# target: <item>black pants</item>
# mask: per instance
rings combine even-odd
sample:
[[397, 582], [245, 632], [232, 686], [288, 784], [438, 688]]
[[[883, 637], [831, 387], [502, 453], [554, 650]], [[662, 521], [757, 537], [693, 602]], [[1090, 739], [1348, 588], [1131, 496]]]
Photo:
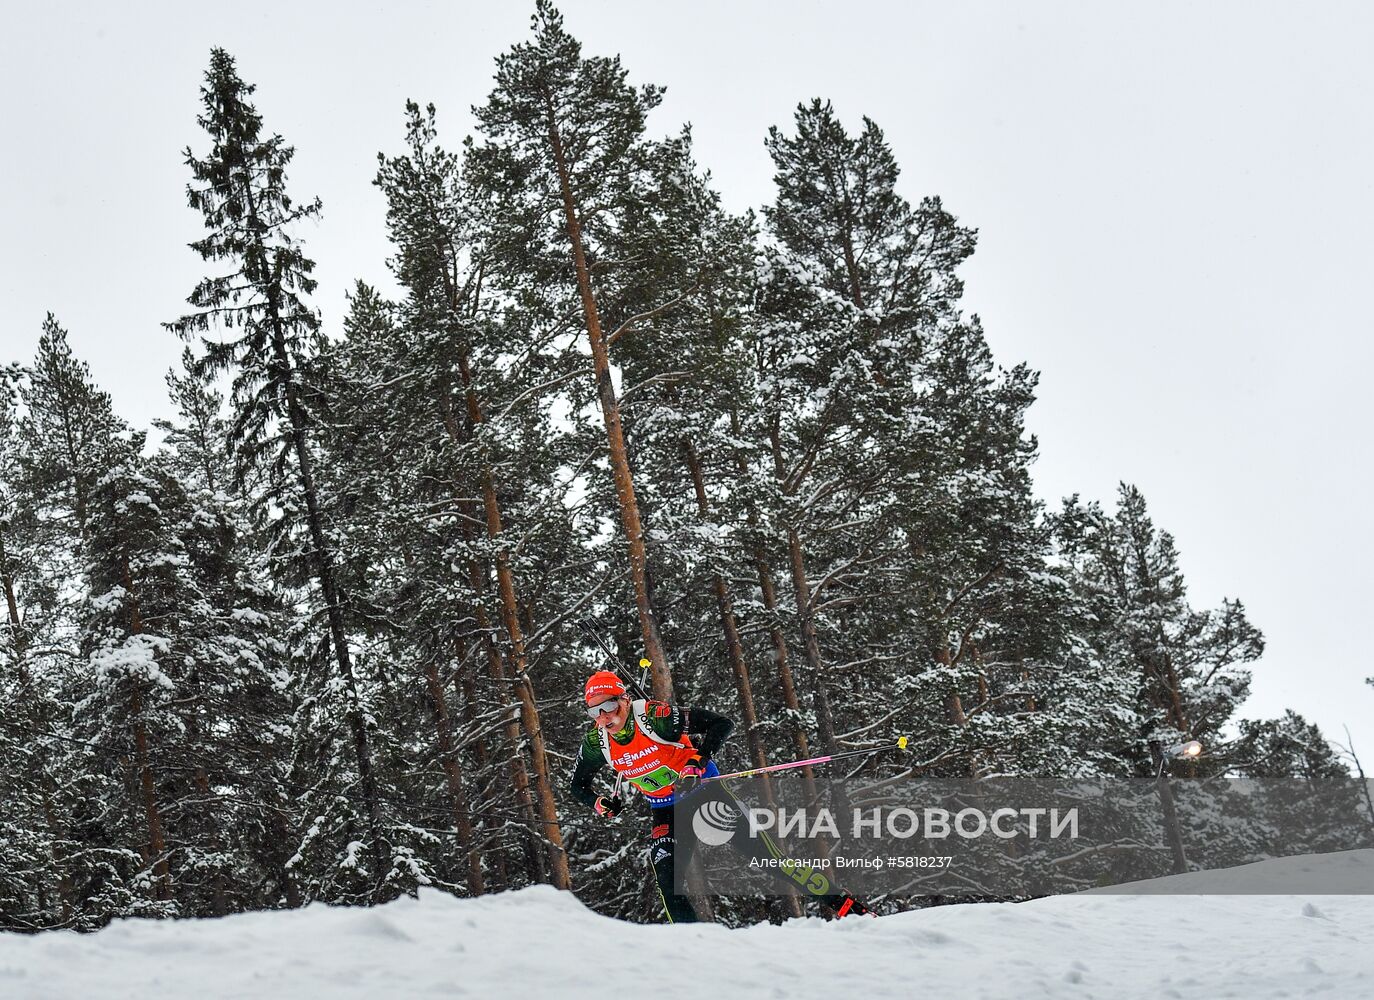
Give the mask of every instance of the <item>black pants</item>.
[[[696, 922], [698, 917], [688, 897], [675, 891], [675, 858], [685, 865], [690, 862], [700, 842], [694, 832], [691, 817], [710, 802], [725, 803], [733, 812], [732, 831], [727, 842], [732, 851], [747, 862], [753, 860], [786, 862], [777, 867], [765, 863], [766, 868], [782, 886], [823, 902], [837, 910], [847, 897], [836, 890], [825, 875], [795, 862], [786, 861], [780, 846], [763, 831], [751, 838], [743, 807], [722, 781], [711, 781], [693, 793], [677, 808], [670, 806], [651, 809], [652, 834], [651, 859], [659, 892], [669, 921], [675, 923]], [[679, 807], [682, 812], [683, 822], [680, 828], [674, 819]], [[728, 816], [729, 812], [716, 809], [715, 817]]]

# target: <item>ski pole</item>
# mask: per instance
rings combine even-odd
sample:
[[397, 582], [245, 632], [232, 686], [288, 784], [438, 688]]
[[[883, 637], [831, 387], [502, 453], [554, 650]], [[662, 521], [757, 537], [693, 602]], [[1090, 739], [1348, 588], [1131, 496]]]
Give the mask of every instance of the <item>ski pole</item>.
[[883, 745], [875, 748], [849, 751], [813, 758], [707, 777], [702, 779], [701, 783], [748, 776], [825, 763], [841, 759], [873, 754], [893, 749], [907, 749], [908, 737], [902, 736], [892, 743]]

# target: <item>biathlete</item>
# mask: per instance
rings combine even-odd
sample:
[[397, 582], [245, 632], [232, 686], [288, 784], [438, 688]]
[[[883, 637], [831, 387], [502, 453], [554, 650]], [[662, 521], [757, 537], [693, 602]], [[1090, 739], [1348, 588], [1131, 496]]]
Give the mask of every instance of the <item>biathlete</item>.
[[677, 892], [674, 882], [675, 848], [684, 864], [689, 862], [699, 838], [690, 821], [676, 828], [673, 804], [690, 796], [696, 812], [706, 817], [712, 843], [726, 842], [743, 858], [765, 861], [764, 867], [786, 885], [822, 902], [840, 916], [868, 913], [868, 908], [853, 897], [836, 891], [825, 874], [786, 858], [777, 843], [763, 831], [751, 837], [740, 803], [721, 781], [701, 782], [720, 773], [711, 759], [735, 728], [731, 719], [701, 708], [678, 708], [659, 701], [630, 699], [620, 678], [612, 671], [598, 671], [585, 682], [584, 699], [595, 727], [585, 735], [570, 785], [573, 796], [606, 820], [615, 817], [626, 805], [620, 795], [598, 796], [591, 781], [607, 765], [649, 800], [651, 807], [651, 860], [667, 919], [674, 923], [694, 922], [699, 919], [687, 896]]

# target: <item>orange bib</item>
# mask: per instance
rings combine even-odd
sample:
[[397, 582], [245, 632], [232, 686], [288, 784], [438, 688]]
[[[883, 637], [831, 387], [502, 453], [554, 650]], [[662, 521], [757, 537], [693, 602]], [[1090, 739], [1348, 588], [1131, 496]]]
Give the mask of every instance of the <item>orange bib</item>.
[[613, 739], [602, 729], [600, 734], [603, 753], [611, 767], [652, 800], [667, 798], [671, 795], [680, 770], [697, 752], [685, 732], [679, 742], [666, 741], [650, 728], [648, 712], [657, 705], [636, 699], [630, 706], [631, 740], [623, 744]]

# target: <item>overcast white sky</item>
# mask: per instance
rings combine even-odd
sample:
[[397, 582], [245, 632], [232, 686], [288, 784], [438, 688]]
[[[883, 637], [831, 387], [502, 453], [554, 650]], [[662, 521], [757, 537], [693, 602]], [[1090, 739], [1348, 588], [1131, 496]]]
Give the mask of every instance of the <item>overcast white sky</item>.
[[[980, 313], [1001, 363], [1028, 362], [1043, 374], [1030, 425], [1042, 443], [1036, 486], [1048, 501], [1073, 492], [1110, 501], [1123, 478], [1143, 488], [1158, 524], [1176, 534], [1195, 606], [1238, 595], [1269, 640], [1246, 715], [1272, 715], [1292, 706], [1338, 738], [1344, 722], [1374, 764], [1374, 695], [1362, 636], [1373, 600], [1369, 519], [1370, 291], [1374, 284], [1374, 6], [1367, 3], [942, 3], [565, 0], [567, 24], [593, 54], [620, 53], [635, 79], [669, 86], [655, 129], [693, 122], [699, 155], [733, 209], [769, 201], [772, 170], [761, 141], [769, 125], [787, 125], [797, 101], [825, 96], [852, 125], [865, 113], [882, 125], [904, 168], [902, 189], [911, 200], [933, 193], [982, 236], [965, 271], [968, 309]], [[335, 330], [355, 277], [386, 285], [383, 202], [371, 184], [377, 151], [399, 151], [405, 99], [436, 102], [448, 146], [456, 147], [489, 88], [493, 57], [526, 35], [533, 3], [48, 3], [9, 8], [0, 47], [0, 363], [31, 357], [45, 311], [54, 310], [124, 417], [141, 427], [168, 412], [162, 379], [181, 347], [158, 323], [175, 318], [203, 265], [185, 245], [200, 234], [200, 219], [185, 206], [182, 148], [206, 145], [196, 123], [198, 87], [212, 44], [232, 51], [269, 127], [297, 146], [292, 192], [324, 198], [324, 220], [307, 236], [321, 283], [317, 303]]]

